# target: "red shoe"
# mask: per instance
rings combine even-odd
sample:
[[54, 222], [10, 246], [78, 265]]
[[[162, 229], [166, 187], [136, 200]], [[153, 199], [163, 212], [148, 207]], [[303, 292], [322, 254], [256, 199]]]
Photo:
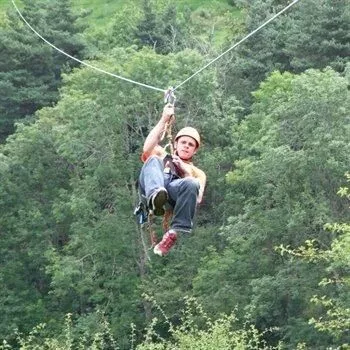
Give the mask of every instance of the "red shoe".
[[169, 231], [165, 233], [161, 241], [155, 246], [153, 251], [154, 251], [155, 254], [162, 256], [166, 255], [168, 253], [175, 243], [177, 239], [177, 234], [175, 231], [171, 230], [169, 230]]

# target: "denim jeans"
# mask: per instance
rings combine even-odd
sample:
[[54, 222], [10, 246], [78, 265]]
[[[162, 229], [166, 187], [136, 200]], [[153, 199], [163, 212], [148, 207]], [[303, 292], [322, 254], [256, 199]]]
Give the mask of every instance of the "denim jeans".
[[163, 186], [168, 191], [168, 202], [173, 208], [173, 217], [169, 227], [177, 232], [185, 232], [190, 233], [193, 226], [193, 220], [195, 213], [199, 188], [199, 181], [194, 178], [178, 178], [172, 174], [164, 173], [164, 167], [163, 160], [156, 156], [151, 156], [144, 164], [140, 174], [139, 181], [141, 192], [146, 197], [148, 202], [154, 191]]

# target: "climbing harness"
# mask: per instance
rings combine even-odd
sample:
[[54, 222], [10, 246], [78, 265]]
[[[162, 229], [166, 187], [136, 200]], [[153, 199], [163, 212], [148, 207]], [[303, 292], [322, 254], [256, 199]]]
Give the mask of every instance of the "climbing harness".
[[[14, 0], [11, 0], [14, 7], [21, 18], [28, 27], [41, 39], [50, 46], [62, 54], [81, 64], [100, 72], [114, 77], [121, 80], [135, 84], [140, 86], [158, 91], [164, 92], [164, 89], [163, 89], [139, 82], [109, 72], [85, 62], [80, 60], [60, 49], [54, 45], [46, 39], [32, 27], [24, 17], [16, 5]], [[172, 93], [176, 90], [181, 86], [200, 73], [219, 59], [227, 53], [232, 50], [245, 41], [250, 37], [259, 31], [269, 23], [275, 19], [294, 5], [301, 0], [295, 0], [292, 2], [261, 25], [232, 46], [217, 57], [208, 63], [203, 67], [194, 73], [182, 82], [172, 89]]]
[[143, 247], [144, 247], [145, 255], [150, 260], [149, 253], [148, 255], [148, 250], [152, 249], [156, 245], [158, 240], [157, 235], [155, 229], [154, 218], [154, 214], [148, 209], [147, 205], [147, 201], [145, 197], [139, 191], [139, 199], [140, 199], [139, 203], [135, 209], [134, 214], [137, 219], [137, 223], [140, 230], [140, 234]]

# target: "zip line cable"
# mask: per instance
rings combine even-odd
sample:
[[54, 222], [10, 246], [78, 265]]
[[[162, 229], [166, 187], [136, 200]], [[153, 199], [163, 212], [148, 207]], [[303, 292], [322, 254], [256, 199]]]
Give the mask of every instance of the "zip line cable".
[[189, 77], [181, 83], [174, 88], [173, 91], [174, 91], [194, 77], [219, 59], [227, 53], [245, 41], [250, 37], [260, 30], [280, 15], [286, 11], [300, 0], [294, 0], [294, 1], [277, 13], [264, 23], [247, 35], [238, 42], [228, 49], [222, 53], [203, 67]]
[[[41, 39], [47, 44], [57, 51], [66, 56], [77, 62], [90, 68], [121, 80], [125, 81], [144, 87], [158, 91], [164, 92], [168, 90], [163, 89], [129, 79], [119, 75], [109, 72], [85, 62], [80, 60], [57, 47], [46, 39], [32, 27], [22, 14], [17, 6], [13, 0], [11, 0], [12, 3], [17, 12], [26, 25]], [[283, 9], [277, 13], [268, 20], [247, 35], [228, 49], [215, 58], [175, 87], [171, 89], [174, 91], [207, 68], [223, 56], [238, 46], [260, 30], [276, 18], [298, 2], [300, 0], [295, 0]]]
[[16, 5], [14, 1], [15, 0], [11, 0], [15, 8], [19, 15], [28, 27], [41, 39], [50, 46], [59, 52], [68, 57], [84, 65], [102, 73], [106, 74], [125, 81], [141, 86], [151, 89], [159, 91], [164, 92], [164, 89], [162, 89], [149, 85], [138, 82], [109, 72], [97, 67], [83, 61], [82, 61], [60, 49], [51, 43], [46, 39], [32, 27], [24, 17]]

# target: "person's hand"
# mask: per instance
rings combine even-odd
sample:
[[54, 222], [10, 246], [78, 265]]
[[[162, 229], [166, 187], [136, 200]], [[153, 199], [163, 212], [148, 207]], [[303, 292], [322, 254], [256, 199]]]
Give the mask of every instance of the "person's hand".
[[200, 188], [199, 191], [199, 193], [197, 199], [197, 204], [200, 204], [202, 202], [203, 198], [203, 192]]
[[168, 105], [165, 105], [164, 110], [163, 108], [162, 118], [165, 123], [173, 123], [175, 119], [175, 114], [174, 116], [175, 111], [174, 110], [174, 106], [170, 104], [166, 104]]
[[186, 163], [182, 161], [180, 157], [176, 155], [173, 155], [172, 158], [173, 163], [175, 166], [184, 177], [191, 175], [187, 172]]

